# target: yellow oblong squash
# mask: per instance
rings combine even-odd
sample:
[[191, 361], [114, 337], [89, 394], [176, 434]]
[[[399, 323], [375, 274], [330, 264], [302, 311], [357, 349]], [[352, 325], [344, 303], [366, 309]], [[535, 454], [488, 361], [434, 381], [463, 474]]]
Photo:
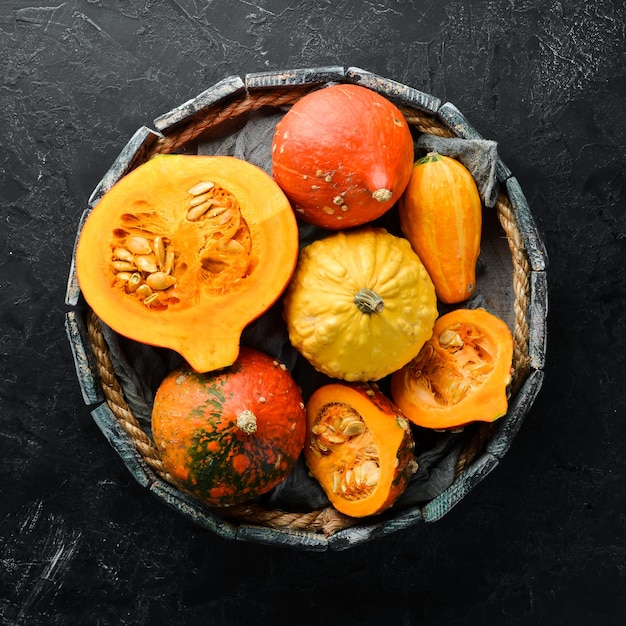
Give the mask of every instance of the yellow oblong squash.
[[476, 265], [480, 250], [482, 219], [482, 205], [474, 179], [465, 166], [455, 159], [432, 152], [416, 162], [408, 185], [399, 204], [401, 230], [426, 267], [434, 284], [439, 300], [445, 303], [453, 304], [465, 301], [474, 293], [476, 286]]

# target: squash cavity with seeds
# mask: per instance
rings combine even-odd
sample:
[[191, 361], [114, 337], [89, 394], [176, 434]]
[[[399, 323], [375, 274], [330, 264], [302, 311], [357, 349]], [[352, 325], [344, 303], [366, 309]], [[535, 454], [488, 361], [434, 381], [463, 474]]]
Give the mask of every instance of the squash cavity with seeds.
[[319, 388], [307, 402], [307, 433], [304, 451], [305, 459], [312, 475], [317, 479], [333, 506], [340, 512], [353, 517], [363, 517], [380, 513], [393, 505], [405, 490], [413, 473], [417, 470], [417, 463], [413, 454], [414, 442], [409, 422], [400, 411], [375, 385], [367, 384], [332, 383]]
[[480, 421], [491, 422], [503, 416], [508, 408], [508, 387], [512, 376], [513, 337], [506, 323], [485, 309], [466, 309], [460, 308], [442, 316], [436, 321], [431, 339], [426, 343], [416, 358], [391, 376], [391, 394], [394, 401], [411, 421], [419, 426], [436, 429], [449, 429]]
[[76, 249], [76, 270], [81, 292], [98, 317], [120, 334], [143, 343], [172, 349], [180, 353], [194, 369], [204, 372], [231, 365], [238, 356], [241, 333], [246, 325], [266, 311], [279, 297], [292, 275], [298, 255], [298, 234], [296, 220], [289, 202], [274, 180], [258, 167], [233, 157], [178, 155], [160, 155], [141, 165], [125, 176], [104, 195], [85, 221]]

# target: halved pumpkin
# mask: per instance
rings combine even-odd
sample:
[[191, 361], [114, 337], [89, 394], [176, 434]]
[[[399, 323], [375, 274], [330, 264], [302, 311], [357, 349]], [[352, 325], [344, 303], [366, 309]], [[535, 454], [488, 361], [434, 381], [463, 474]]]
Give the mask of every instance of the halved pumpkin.
[[76, 253], [77, 277], [85, 299], [102, 321], [119, 333], [136, 341], [178, 351], [196, 371], [204, 372], [228, 366], [237, 359], [241, 333], [246, 325], [266, 311], [279, 297], [294, 272], [298, 251], [298, 234], [296, 221], [288, 199], [271, 177], [258, 167], [233, 157], [181, 155], [160, 155], [141, 165], [124, 177], [105, 194], [88, 217], [80, 235]]

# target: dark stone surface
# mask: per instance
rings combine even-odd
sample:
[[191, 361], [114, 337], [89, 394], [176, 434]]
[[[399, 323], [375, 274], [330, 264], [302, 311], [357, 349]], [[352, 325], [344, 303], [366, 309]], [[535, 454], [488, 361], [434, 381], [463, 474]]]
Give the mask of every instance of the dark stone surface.
[[[209, 0], [69, 0], [59, 3], [6, 0], [0, 6], [2, 181], [2, 227], [0, 231], [0, 416], [0, 614], [3, 624], [345, 624], [623, 624], [626, 617], [626, 490], [624, 374], [626, 370], [625, 192], [626, 9], [622, 0], [593, 2], [548, 0], [355, 3]], [[293, 67], [359, 67], [455, 104], [482, 136], [498, 141], [499, 154], [519, 182], [550, 256], [548, 342], [544, 386], [509, 450], [486, 479], [442, 519], [347, 550], [317, 554], [223, 539], [195, 526], [138, 485], [104, 437], [83, 402], [64, 328], [67, 278], [77, 224], [94, 189], [136, 130], [227, 77]]]

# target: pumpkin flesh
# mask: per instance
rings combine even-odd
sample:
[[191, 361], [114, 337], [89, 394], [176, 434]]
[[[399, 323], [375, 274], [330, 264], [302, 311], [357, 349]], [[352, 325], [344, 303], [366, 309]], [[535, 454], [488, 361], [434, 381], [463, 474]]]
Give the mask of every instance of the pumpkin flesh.
[[[290, 204], [276, 183], [261, 169], [233, 157], [160, 155], [131, 171], [106, 193], [87, 218], [80, 235], [76, 253], [77, 275], [83, 296], [98, 316], [118, 333], [142, 343], [170, 348], [178, 352], [198, 371], [209, 371], [232, 364], [237, 357], [241, 332], [247, 324], [267, 310], [277, 299], [292, 275], [298, 252], [297, 226]], [[212, 188], [200, 193], [207, 184]]]
[[284, 366], [265, 354], [243, 346], [237, 360], [232, 366], [214, 373], [199, 373], [186, 367], [174, 371], [165, 378], [157, 390], [152, 413], [153, 437], [164, 465], [176, 485], [202, 502], [214, 506], [230, 505], [243, 502], [267, 492], [284, 479], [293, 468], [303, 448], [306, 428], [304, 407], [301, 392]]
[[394, 401], [411, 421], [419, 426], [436, 429], [445, 429], [463, 426], [471, 422], [482, 421], [491, 422], [504, 415], [508, 407], [507, 387], [511, 379], [513, 347], [512, 335], [507, 325], [500, 319], [483, 309], [457, 309], [440, 317], [435, 324], [432, 337], [424, 346], [417, 357], [391, 377], [391, 394]]
[[398, 201], [409, 180], [414, 157], [413, 142], [407, 122], [398, 108], [387, 99], [368, 89], [357, 85], [342, 84], [332, 86], [307, 94], [292, 107], [277, 125], [272, 146], [272, 172], [275, 179], [288, 196], [300, 218], [304, 221], [332, 230], [343, 229], [364, 224], [382, 215]]
[[377, 514], [392, 506], [405, 489], [417, 466], [413, 454], [414, 443], [408, 421], [401, 414], [398, 408], [374, 386], [367, 384], [352, 385], [340, 383], [323, 386], [314, 393], [307, 404], [307, 434], [304, 452], [308, 467], [323, 489], [333, 506], [339, 511], [349, 516], [360, 517]]

